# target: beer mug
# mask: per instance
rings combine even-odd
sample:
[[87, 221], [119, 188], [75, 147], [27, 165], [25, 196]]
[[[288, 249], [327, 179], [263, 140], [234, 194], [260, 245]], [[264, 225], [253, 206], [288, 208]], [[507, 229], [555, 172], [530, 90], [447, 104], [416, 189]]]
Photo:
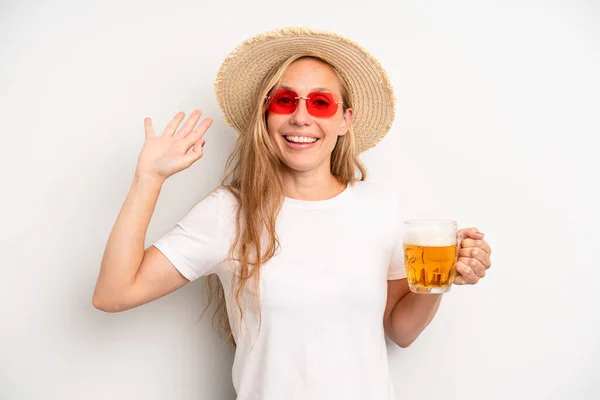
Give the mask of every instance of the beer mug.
[[417, 293], [444, 293], [450, 290], [455, 274], [458, 255], [457, 230], [457, 225], [455, 221], [423, 220], [404, 221], [403, 246], [406, 272], [409, 286], [411, 291]]

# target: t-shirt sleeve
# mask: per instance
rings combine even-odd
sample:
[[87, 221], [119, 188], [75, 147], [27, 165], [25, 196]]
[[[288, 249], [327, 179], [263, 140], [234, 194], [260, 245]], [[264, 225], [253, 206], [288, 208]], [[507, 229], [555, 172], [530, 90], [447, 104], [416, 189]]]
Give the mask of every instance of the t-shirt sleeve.
[[180, 273], [186, 278], [191, 281], [215, 272], [218, 265], [223, 258], [221, 254], [220, 235], [221, 223], [220, 212], [221, 191], [217, 189], [193, 206], [189, 212], [168, 232], [157, 240], [153, 245], [164, 254]]
[[393, 205], [395, 209], [393, 211], [394, 218], [393, 220], [395, 224], [394, 228], [394, 237], [393, 239], [394, 243], [391, 260], [389, 266], [387, 280], [395, 280], [402, 279], [407, 277], [404, 264], [404, 255], [402, 239], [403, 231], [403, 224], [400, 200], [399, 196], [395, 196], [396, 200]]
[[402, 279], [407, 277], [404, 264], [404, 254], [403, 250], [401, 237], [399, 237], [395, 245], [392, 253], [392, 257], [389, 266], [387, 280], [395, 280]]

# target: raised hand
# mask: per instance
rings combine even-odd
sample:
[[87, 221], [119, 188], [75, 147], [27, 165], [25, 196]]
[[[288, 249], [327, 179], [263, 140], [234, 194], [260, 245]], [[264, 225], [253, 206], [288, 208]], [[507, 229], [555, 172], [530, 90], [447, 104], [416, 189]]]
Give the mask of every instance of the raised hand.
[[161, 136], [155, 136], [151, 118], [144, 118], [145, 141], [139, 156], [135, 173], [137, 177], [151, 178], [162, 182], [172, 175], [189, 167], [203, 156], [203, 147], [205, 143], [203, 137], [213, 120], [209, 117], [205, 118], [198, 126], [194, 128], [202, 114], [200, 110], [195, 110], [179, 130], [176, 130], [186, 115], [182, 112], [177, 113], [167, 126]]

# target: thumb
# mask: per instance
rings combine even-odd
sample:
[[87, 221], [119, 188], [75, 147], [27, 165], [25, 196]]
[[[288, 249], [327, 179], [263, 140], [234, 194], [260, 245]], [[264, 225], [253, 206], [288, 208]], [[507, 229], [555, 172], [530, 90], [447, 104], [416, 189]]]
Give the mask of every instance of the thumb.
[[144, 123], [145, 137], [147, 138], [151, 138], [155, 136], [152, 122], [151, 118], [147, 117], [144, 119]]

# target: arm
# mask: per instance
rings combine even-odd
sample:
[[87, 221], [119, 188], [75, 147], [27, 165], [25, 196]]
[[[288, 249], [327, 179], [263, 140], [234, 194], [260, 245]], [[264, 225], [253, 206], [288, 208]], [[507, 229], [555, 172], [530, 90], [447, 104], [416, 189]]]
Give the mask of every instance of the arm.
[[406, 278], [397, 280], [388, 280], [388, 292], [386, 309], [384, 315], [384, 327], [386, 335], [395, 343], [401, 347], [405, 348], [412, 344], [420, 334], [428, 325], [435, 315], [441, 301], [442, 294], [419, 294], [410, 292]]
[[[388, 289], [387, 302], [384, 317], [384, 328], [387, 336], [401, 347], [408, 347], [428, 325], [434, 317], [441, 302], [442, 294], [419, 294], [410, 292], [406, 278], [395, 280], [388, 280]], [[488, 243], [483, 239], [484, 235], [475, 228], [469, 228], [458, 231], [459, 245], [459, 256], [457, 264], [457, 273], [454, 279], [454, 284], [475, 284], [485, 276], [486, 272], [491, 266], [490, 254], [491, 249]]]
[[109, 237], [102, 260], [100, 271], [93, 296], [93, 305], [100, 310], [111, 312], [121, 311], [138, 306], [165, 295], [189, 282], [158, 249], [152, 246], [144, 251], [144, 244], [148, 226], [156, 205], [163, 182], [170, 176], [188, 167], [202, 157], [204, 141], [202, 137], [212, 122], [211, 118], [206, 118], [198, 127], [194, 128], [201, 115], [200, 111], [196, 109], [180, 129], [176, 131], [186, 114], [179, 112], [169, 124], [161, 136], [155, 136], [151, 118], [144, 119], [145, 143], [139, 156], [133, 183]]
[[108, 240], [102, 261], [99, 275], [93, 297], [93, 305], [98, 309], [109, 312], [123, 311], [148, 302], [175, 290], [188, 282], [168, 260], [165, 256], [152, 246], [144, 251], [144, 245], [147, 229], [157, 201], [162, 185], [162, 181], [136, 176]]

